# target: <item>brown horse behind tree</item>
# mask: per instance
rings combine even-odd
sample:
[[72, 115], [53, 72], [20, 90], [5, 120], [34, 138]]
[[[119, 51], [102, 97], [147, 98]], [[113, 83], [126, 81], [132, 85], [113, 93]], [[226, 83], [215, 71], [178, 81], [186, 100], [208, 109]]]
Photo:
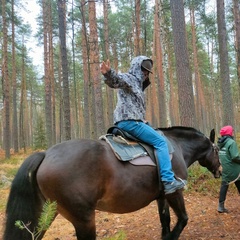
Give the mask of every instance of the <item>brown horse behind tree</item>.
[[[13, 180], [6, 211], [6, 225], [4, 235], [4, 240], [31, 240], [31, 235], [25, 230], [21, 230], [15, 227], [15, 221], [20, 220], [26, 224], [30, 222], [29, 229], [33, 232], [36, 227], [44, 203], [48, 200], [57, 202], [57, 214], [60, 214], [73, 224], [78, 240], [96, 240], [95, 209], [115, 213], [128, 213], [141, 209], [156, 199], [158, 203], [159, 213], [162, 226], [162, 239], [178, 239], [188, 220], [183, 196], [181, 191], [166, 195], [159, 187], [157, 169], [152, 166], [135, 166], [127, 162], [118, 161], [106, 141], [84, 140], [71, 140], [56, 145], [50, 148], [45, 152], [36, 153], [28, 157], [24, 162]], [[217, 152], [212, 142], [202, 133], [192, 128], [178, 127], [161, 129], [171, 142], [174, 148], [172, 163], [175, 174], [183, 179], [187, 179], [187, 168], [196, 161], [213, 173], [215, 177], [219, 177], [219, 161]], [[178, 219], [176, 224], [171, 231], [170, 226], [170, 219], [169, 206], [173, 209]], [[37, 239], [42, 239], [43, 234]]]

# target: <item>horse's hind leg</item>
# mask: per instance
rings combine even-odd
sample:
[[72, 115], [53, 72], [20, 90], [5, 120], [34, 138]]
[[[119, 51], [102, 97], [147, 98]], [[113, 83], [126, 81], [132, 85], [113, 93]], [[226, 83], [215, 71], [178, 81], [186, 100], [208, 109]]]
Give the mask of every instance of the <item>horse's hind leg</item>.
[[179, 237], [184, 228], [187, 224], [188, 220], [188, 217], [186, 211], [184, 200], [182, 193], [183, 192], [178, 190], [175, 193], [166, 195], [166, 200], [167, 198], [168, 203], [171, 207], [175, 213], [177, 217], [177, 224], [176, 224], [171, 232], [162, 239], [166, 240], [177, 240]]
[[164, 196], [161, 196], [157, 201], [158, 206], [158, 210], [161, 223], [162, 229], [162, 237], [163, 237], [170, 233], [170, 217], [169, 206]]

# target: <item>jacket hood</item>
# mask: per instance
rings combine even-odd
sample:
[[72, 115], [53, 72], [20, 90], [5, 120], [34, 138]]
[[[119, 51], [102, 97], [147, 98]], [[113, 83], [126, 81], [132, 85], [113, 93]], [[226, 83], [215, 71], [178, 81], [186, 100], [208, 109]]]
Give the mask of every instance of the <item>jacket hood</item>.
[[143, 82], [144, 80], [144, 75], [141, 69], [141, 65], [143, 61], [144, 60], [148, 60], [152, 61], [151, 59], [145, 56], [138, 56], [134, 58], [133, 59], [131, 62], [130, 68], [129, 70], [129, 74], [131, 74], [135, 76], [140, 82]]
[[223, 137], [219, 138], [217, 143], [219, 148], [221, 149], [227, 142], [229, 138], [232, 139], [232, 137], [228, 135], [224, 136], [221, 136]]
[[222, 136], [227, 136], [225, 135], [232, 136], [233, 136], [233, 127], [229, 125], [226, 126], [225, 125], [222, 129], [221, 127], [220, 134]]

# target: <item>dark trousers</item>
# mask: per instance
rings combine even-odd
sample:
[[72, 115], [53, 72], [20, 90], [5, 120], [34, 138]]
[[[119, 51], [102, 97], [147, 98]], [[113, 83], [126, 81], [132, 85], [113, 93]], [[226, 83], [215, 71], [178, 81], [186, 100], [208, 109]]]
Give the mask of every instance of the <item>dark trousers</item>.
[[[221, 185], [219, 198], [219, 202], [224, 202], [226, 199], [226, 197], [229, 185], [227, 182], [223, 181], [222, 180]], [[235, 185], [237, 188], [240, 195], [240, 180], [239, 180], [235, 182]]]

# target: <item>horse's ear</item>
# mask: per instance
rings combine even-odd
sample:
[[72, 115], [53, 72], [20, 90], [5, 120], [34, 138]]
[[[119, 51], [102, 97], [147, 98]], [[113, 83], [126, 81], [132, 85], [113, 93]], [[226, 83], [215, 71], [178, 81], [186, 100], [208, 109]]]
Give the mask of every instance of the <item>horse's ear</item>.
[[213, 144], [215, 141], [215, 129], [212, 129], [210, 133], [210, 140]]

